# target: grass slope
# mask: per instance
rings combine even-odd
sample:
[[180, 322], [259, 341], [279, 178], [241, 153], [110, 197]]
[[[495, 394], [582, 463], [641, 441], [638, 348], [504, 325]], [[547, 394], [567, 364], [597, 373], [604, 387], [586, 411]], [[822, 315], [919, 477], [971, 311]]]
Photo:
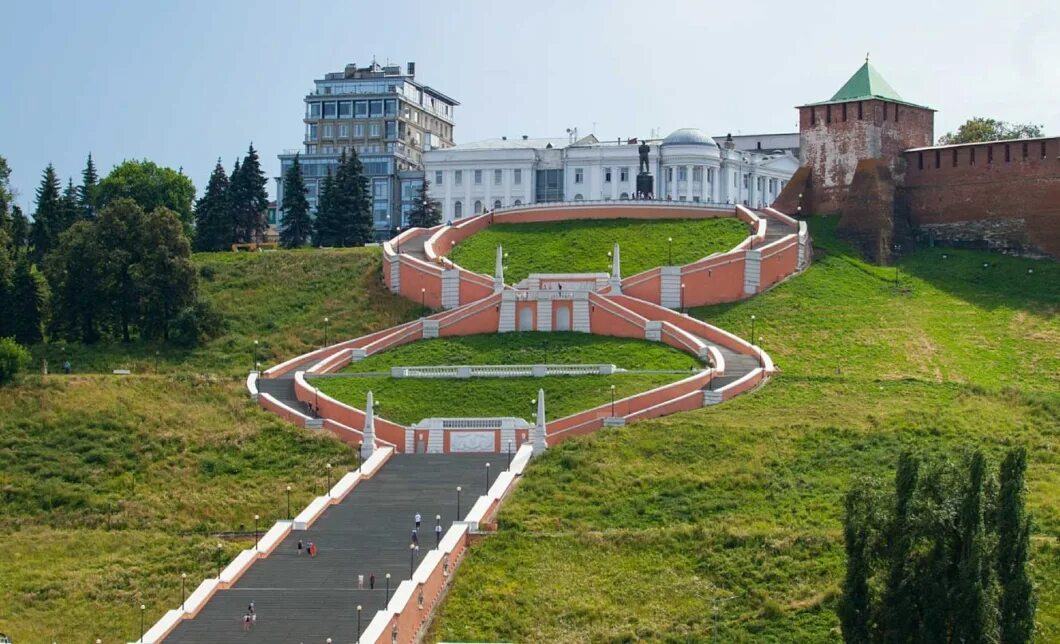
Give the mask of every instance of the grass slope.
[[[194, 262], [213, 279], [203, 279], [202, 288], [230, 322], [224, 335], [193, 351], [162, 349], [156, 375], [154, 346], [107, 344], [91, 347], [67, 346], [76, 374], [27, 378], [21, 386], [0, 389], [0, 582], [0, 630], [19, 642], [95, 640], [130, 641], [138, 636], [141, 602], [149, 625], [180, 601], [180, 573], [187, 572], [189, 593], [203, 578], [216, 574], [216, 533], [241, 532], [241, 537], [221, 540], [225, 562], [253, 540], [254, 514], [260, 514], [262, 528], [287, 515], [285, 485], [292, 485], [291, 505], [295, 513], [326, 486], [325, 463], [334, 463], [333, 478], [356, 466], [356, 454], [338, 441], [304, 432], [256, 408], [246, 396], [242, 380], [251, 363], [253, 339], [259, 339], [259, 360], [273, 363], [322, 343], [322, 317], [330, 316], [332, 337], [349, 337], [407, 320], [417, 307], [388, 294], [380, 285], [378, 251], [362, 250], [195, 255]], [[56, 367], [64, 354], [59, 345], [33, 348]], [[135, 374], [126, 378], [84, 372], [130, 366]]]
[[836, 641], [839, 637], [834, 607], [843, 572], [841, 497], [854, 477], [877, 476], [888, 486], [901, 448], [956, 457], [972, 448], [984, 448], [995, 466], [1004, 448], [1025, 444], [1030, 454], [1028, 506], [1036, 521], [1031, 570], [1040, 595], [1038, 641], [1060, 640], [1060, 362], [1060, 265], [982, 253], [935, 249], [915, 252], [900, 263], [900, 288], [894, 288], [894, 269], [867, 266], [834, 240], [833, 221], [816, 219], [810, 223], [817, 247], [815, 261], [806, 273], [748, 302], [693, 311], [695, 315], [745, 336], [753, 313], [763, 344], [783, 370], [767, 387], [726, 404], [569, 441], [534, 461], [500, 516], [501, 532], [474, 545], [431, 632], [432, 641], [658, 641], [807, 642]]
[[507, 255], [505, 277], [509, 283], [515, 283], [533, 273], [611, 272], [609, 254], [616, 242], [620, 244], [622, 275], [629, 276], [668, 263], [668, 238], [672, 237], [673, 265], [680, 265], [692, 262], [713, 253], [730, 250], [748, 235], [748, 227], [734, 218], [693, 220], [578, 220], [552, 223], [498, 224], [481, 231], [454, 247], [450, 256], [453, 261], [469, 270], [492, 275], [495, 269], [496, 247], [501, 244]]

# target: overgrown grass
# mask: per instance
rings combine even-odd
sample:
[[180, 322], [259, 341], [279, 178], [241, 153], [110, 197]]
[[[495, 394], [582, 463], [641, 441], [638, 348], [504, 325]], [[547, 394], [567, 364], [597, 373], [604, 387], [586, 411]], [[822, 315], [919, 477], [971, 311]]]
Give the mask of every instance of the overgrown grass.
[[840, 638], [834, 608], [843, 569], [840, 500], [854, 477], [881, 477], [888, 486], [899, 451], [906, 448], [957, 458], [971, 449], [984, 449], [995, 464], [1009, 446], [1023, 444], [1029, 450], [1028, 507], [1036, 522], [1031, 570], [1040, 595], [1038, 641], [1060, 640], [1060, 351], [1060, 291], [1060, 266], [984, 253], [934, 249], [917, 252], [900, 262], [899, 287], [894, 286], [894, 269], [868, 266], [834, 239], [832, 220], [812, 220], [816, 261], [806, 273], [748, 302], [693, 311], [697, 316], [746, 337], [754, 313], [758, 338], [784, 371], [766, 387], [724, 405], [598, 433], [567, 442], [535, 460], [500, 516], [501, 532], [472, 547], [430, 637], [452, 641], [705, 641], [755, 642], [834, 641]]
[[[452, 249], [451, 259], [466, 269], [487, 274], [494, 273], [497, 246], [501, 244], [507, 255], [505, 277], [510, 284], [516, 282], [533, 273], [611, 272], [609, 255], [615, 243], [620, 243], [622, 275], [627, 276], [670, 263], [680, 265], [695, 261], [710, 254], [729, 250], [748, 236], [748, 227], [735, 218], [692, 220], [576, 220], [550, 223], [496, 224], [472, 236]], [[670, 259], [668, 238], [672, 238], [672, 263]]]
[[547, 419], [559, 418], [611, 402], [611, 386], [615, 386], [615, 400], [643, 392], [680, 379], [688, 375], [636, 373], [620, 374], [611, 375], [502, 378], [444, 379], [398, 379], [374, 376], [339, 378], [318, 378], [311, 381], [322, 392], [358, 408], [364, 409], [367, 391], [372, 391], [377, 404], [376, 411], [382, 417], [404, 425], [409, 425], [429, 417], [464, 417], [507, 416], [523, 418], [533, 422], [538, 390], [543, 389], [545, 393]]
[[[380, 285], [378, 251], [358, 250], [196, 255], [204, 291], [229, 321], [224, 336], [190, 352], [162, 348], [157, 373], [153, 345], [106, 344], [90, 347], [52, 345], [33, 348], [57, 370], [64, 354], [72, 359], [75, 375], [30, 376], [18, 387], [0, 389], [0, 577], [0, 630], [19, 642], [70, 641], [130, 641], [138, 636], [140, 603], [146, 604], [145, 621], [149, 624], [180, 602], [180, 573], [187, 573], [187, 592], [216, 572], [218, 542], [222, 543], [222, 563], [252, 542], [255, 513], [263, 530], [287, 514], [286, 485], [291, 484], [291, 509], [296, 512], [326, 487], [325, 463], [333, 463], [333, 479], [356, 465], [357, 454], [336, 440], [302, 431], [257, 408], [247, 397], [241, 380], [252, 363], [253, 339], [259, 339], [258, 358], [267, 365], [323, 343], [323, 317], [329, 316], [331, 338], [351, 337], [411, 318], [418, 308], [387, 293]], [[130, 367], [134, 375], [125, 377], [88, 373]]]

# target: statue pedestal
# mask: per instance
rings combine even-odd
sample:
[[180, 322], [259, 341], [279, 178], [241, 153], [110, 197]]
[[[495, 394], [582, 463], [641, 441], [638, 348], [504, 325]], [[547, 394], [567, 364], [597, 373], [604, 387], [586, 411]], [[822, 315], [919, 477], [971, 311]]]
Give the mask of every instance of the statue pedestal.
[[639, 199], [654, 199], [653, 177], [651, 174], [642, 172], [637, 174], [636, 181], [636, 197]]

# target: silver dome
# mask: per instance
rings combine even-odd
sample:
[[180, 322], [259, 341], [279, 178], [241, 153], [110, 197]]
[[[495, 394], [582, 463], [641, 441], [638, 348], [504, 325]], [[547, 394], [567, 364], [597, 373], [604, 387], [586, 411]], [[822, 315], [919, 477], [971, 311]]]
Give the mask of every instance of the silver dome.
[[662, 145], [705, 145], [717, 147], [717, 145], [710, 136], [706, 135], [703, 131], [696, 128], [681, 128], [671, 133], [662, 141]]

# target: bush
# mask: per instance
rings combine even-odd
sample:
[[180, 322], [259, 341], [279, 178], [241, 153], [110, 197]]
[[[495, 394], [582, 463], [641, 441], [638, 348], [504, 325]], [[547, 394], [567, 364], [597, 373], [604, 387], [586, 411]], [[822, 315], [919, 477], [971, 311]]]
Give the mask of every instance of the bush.
[[172, 341], [178, 345], [186, 347], [195, 346], [219, 335], [224, 328], [224, 320], [222, 316], [210, 301], [200, 297], [190, 306], [181, 309], [171, 324], [170, 328]]
[[30, 354], [26, 349], [11, 338], [0, 338], [0, 386], [14, 381], [30, 362]]

